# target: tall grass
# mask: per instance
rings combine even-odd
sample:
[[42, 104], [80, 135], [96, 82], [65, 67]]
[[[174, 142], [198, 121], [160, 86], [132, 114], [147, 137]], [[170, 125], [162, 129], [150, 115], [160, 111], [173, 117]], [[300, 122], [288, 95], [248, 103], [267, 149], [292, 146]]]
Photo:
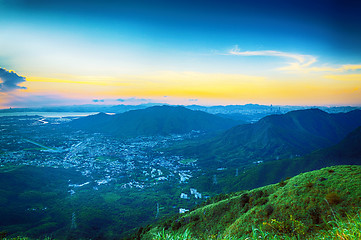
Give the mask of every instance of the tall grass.
[[[233, 236], [225, 236], [219, 238], [215, 236], [210, 236], [206, 239], [210, 240], [214, 239], [227, 240], [297, 240], [304, 239], [327, 240], [356, 240], [361, 239], [361, 211], [355, 214], [349, 215], [345, 218], [343, 218], [337, 215], [334, 216], [334, 220], [328, 222], [325, 230], [320, 230], [317, 234], [313, 235], [297, 236], [291, 236], [284, 234], [277, 234], [269, 232], [263, 230], [261, 225], [259, 228], [253, 228], [252, 233], [248, 236], [237, 238]], [[198, 240], [194, 236], [193, 238], [191, 233], [188, 228], [185, 232], [172, 232], [166, 233], [164, 230], [154, 235], [154, 240]]]
[[342, 219], [341, 217], [337, 216], [336, 215], [335, 220], [328, 222], [329, 230], [320, 232], [317, 237], [317, 239], [324, 240], [328, 239], [333, 240], [348, 240], [361, 239], [361, 212], [359, 212], [353, 215], [347, 215], [347, 217]]
[[173, 233], [175, 232], [170, 233], [166, 233], [164, 229], [162, 231], [155, 234], [153, 238], [155, 240], [192, 240], [196, 239], [192, 237], [190, 232], [188, 229], [181, 233]]

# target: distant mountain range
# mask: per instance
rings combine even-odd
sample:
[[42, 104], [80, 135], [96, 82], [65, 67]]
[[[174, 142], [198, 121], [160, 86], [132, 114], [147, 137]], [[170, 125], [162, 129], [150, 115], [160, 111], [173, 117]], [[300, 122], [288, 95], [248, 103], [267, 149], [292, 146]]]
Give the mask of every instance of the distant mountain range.
[[78, 129], [108, 133], [123, 137], [149, 136], [158, 135], [181, 134], [188, 133], [193, 130], [195, 131], [214, 132], [228, 129], [239, 124], [239, 121], [225, 118], [199, 111], [193, 111], [181, 106], [155, 106], [144, 109], [134, 110], [119, 114], [113, 115], [109, 115], [102, 113], [77, 119], [71, 122], [70, 125], [74, 128]]
[[[311, 108], [307, 106], [286, 106], [288, 105], [280, 106], [267, 105], [251, 104], [247, 104], [243, 105], [230, 105], [222, 106], [224, 105], [212, 106], [190, 105], [184, 105], [184, 107], [192, 110], [196, 110], [219, 115], [236, 120], [241, 120], [247, 122], [255, 122], [266, 116], [273, 114], [283, 114], [291, 111]], [[103, 103], [101, 104], [90, 104], [80, 105], [58, 106], [38, 107], [24, 108], [14, 108], [0, 109], [0, 114], [4, 113], [8, 114], [25, 112], [90, 112], [123, 113], [127, 111], [143, 109], [154, 106], [162, 106], [168, 104], [160, 103], [147, 103], [136, 105], [126, 105], [122, 104], [114, 105], [108, 105]], [[348, 106], [335, 107], [315, 106], [315, 108], [318, 108], [329, 113], [347, 112], [361, 108]]]
[[268, 116], [253, 124], [248, 124], [236, 126], [228, 130], [214, 139], [201, 144], [189, 146], [180, 150], [184, 154], [195, 157], [200, 158], [199, 164], [203, 165], [211, 165], [215, 167], [234, 166], [238, 166], [256, 161], [264, 161], [297, 157], [309, 153], [314, 150], [330, 146], [338, 142], [354, 129], [361, 125], [361, 110], [356, 110], [346, 113], [330, 114], [318, 109], [303, 110], [293, 111], [283, 115], [274, 115]]

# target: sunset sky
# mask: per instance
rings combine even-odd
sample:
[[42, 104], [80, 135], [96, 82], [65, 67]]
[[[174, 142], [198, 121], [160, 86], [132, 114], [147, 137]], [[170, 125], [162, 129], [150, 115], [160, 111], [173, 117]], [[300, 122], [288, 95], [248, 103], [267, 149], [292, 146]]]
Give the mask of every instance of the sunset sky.
[[170, 1], [120, 0], [116, 1], [66, 0], [0, 0], [0, 108], [17, 107], [31, 107], [88, 104], [131, 104], [154, 103], [213, 105], [242, 104], [250, 103], [284, 105], [361, 105], [361, 9], [359, 1], [312, 0], [300, 1], [258, 0], [218, 1], [180, 0]]

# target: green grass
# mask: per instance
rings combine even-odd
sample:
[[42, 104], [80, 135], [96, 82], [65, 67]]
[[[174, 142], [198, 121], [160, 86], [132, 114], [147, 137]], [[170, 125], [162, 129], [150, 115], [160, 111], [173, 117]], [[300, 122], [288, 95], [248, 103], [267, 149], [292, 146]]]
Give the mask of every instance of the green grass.
[[329, 230], [320, 232], [317, 237], [317, 239], [323, 239], [321, 240], [331, 239], [329, 240], [335, 239], [350, 240], [357, 239], [361, 239], [361, 212], [359, 212], [355, 214], [348, 214], [346, 218], [343, 218], [337, 215], [335, 216], [335, 220], [328, 222]]
[[[230, 235], [219, 237], [216, 235], [210, 235], [204, 238], [198, 238], [192, 235], [191, 231], [188, 229], [182, 232], [169, 232], [162, 230], [153, 234], [152, 237], [153, 240], [199, 240], [203, 239], [210, 240], [214, 239], [225, 240], [296, 240], [303, 239], [326, 240], [354, 240], [361, 239], [361, 217], [360, 212], [348, 215], [344, 218], [339, 215], [333, 216], [333, 220], [328, 222], [326, 226], [327, 230], [321, 231], [315, 235], [311, 236], [307, 238], [300, 236], [291, 236], [283, 234], [276, 234], [272, 232], [265, 231], [263, 225], [261, 225], [257, 228], [253, 227], [251, 232], [247, 236], [237, 237]], [[6, 237], [2, 240], [30, 240], [30, 238], [24, 237], [6, 238]], [[44, 240], [49, 240], [52, 238], [44, 238]]]
[[155, 234], [154, 233], [153, 240], [184, 240], [193, 239], [189, 230], [188, 229], [181, 233], [166, 233], [163, 228], [163, 230]]
[[168, 233], [182, 233], [188, 229], [194, 239], [208, 239], [212, 236], [219, 239], [226, 239], [230, 237], [241, 240], [245, 236], [251, 236], [257, 234], [257, 239], [278, 239], [273, 236], [281, 236], [286, 239], [304, 239], [330, 229], [330, 224], [337, 220], [333, 218], [335, 212], [340, 216], [345, 216], [361, 208], [361, 166], [335, 166], [315, 171], [304, 173], [280, 183], [246, 191], [226, 195], [216, 201], [209, 201], [207, 205], [199, 207], [188, 213], [176, 216], [155, 226], [148, 234], [144, 233], [144, 239], [150, 239], [149, 234], [155, 234], [163, 229]]
[[285, 234], [266, 231], [261, 224], [258, 228], [254, 227], [250, 233], [244, 236], [240, 237], [236, 237], [232, 235], [228, 235], [221, 237], [216, 235], [212, 235], [202, 238], [194, 237], [187, 228], [184, 232], [172, 233], [167, 233], [164, 229], [161, 231], [154, 234], [153, 239], [156, 240], [192, 240], [205, 239], [210, 240], [214, 239], [227, 240], [296, 240], [303, 239], [326, 240], [354, 240], [361, 239], [361, 216], [359, 211], [358, 213], [349, 215], [345, 218], [343, 218], [339, 215], [333, 216], [334, 220], [327, 222], [326, 227], [327, 230], [323, 230], [316, 234], [312, 236], [307, 236], [302, 235], [292, 236]]

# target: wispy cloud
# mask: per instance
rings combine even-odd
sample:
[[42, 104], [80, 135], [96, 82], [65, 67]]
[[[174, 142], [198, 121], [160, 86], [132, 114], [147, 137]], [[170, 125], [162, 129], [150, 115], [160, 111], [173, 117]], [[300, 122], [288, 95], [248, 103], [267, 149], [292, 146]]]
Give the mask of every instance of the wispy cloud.
[[3, 82], [0, 82], [0, 92], [9, 92], [18, 89], [26, 89], [26, 87], [21, 86], [17, 85], [20, 84], [26, 81], [26, 78], [22, 76], [20, 76], [15, 72], [11, 70], [8, 70], [4, 68], [0, 68], [0, 80]]
[[288, 65], [277, 69], [279, 70], [293, 72], [301, 72], [305, 73], [314, 72], [342, 72], [360, 70], [361, 68], [361, 64], [347, 64], [336, 67], [324, 66], [313, 66], [317, 62], [317, 58], [315, 56], [302, 54], [292, 53], [272, 50], [252, 51], [241, 51], [237, 45], [231, 50], [229, 51], [228, 55], [245, 56], [269, 56], [287, 58], [293, 60], [287, 64]]
[[293, 62], [289, 63], [289, 65], [281, 68], [279, 69], [284, 70], [297, 70], [304, 69], [308, 67], [317, 61], [317, 58], [311, 55], [307, 55], [291, 53], [279, 51], [270, 50], [254, 51], [241, 51], [238, 46], [235, 46], [229, 53], [230, 55], [245, 56], [271, 56], [287, 58], [294, 60]]

